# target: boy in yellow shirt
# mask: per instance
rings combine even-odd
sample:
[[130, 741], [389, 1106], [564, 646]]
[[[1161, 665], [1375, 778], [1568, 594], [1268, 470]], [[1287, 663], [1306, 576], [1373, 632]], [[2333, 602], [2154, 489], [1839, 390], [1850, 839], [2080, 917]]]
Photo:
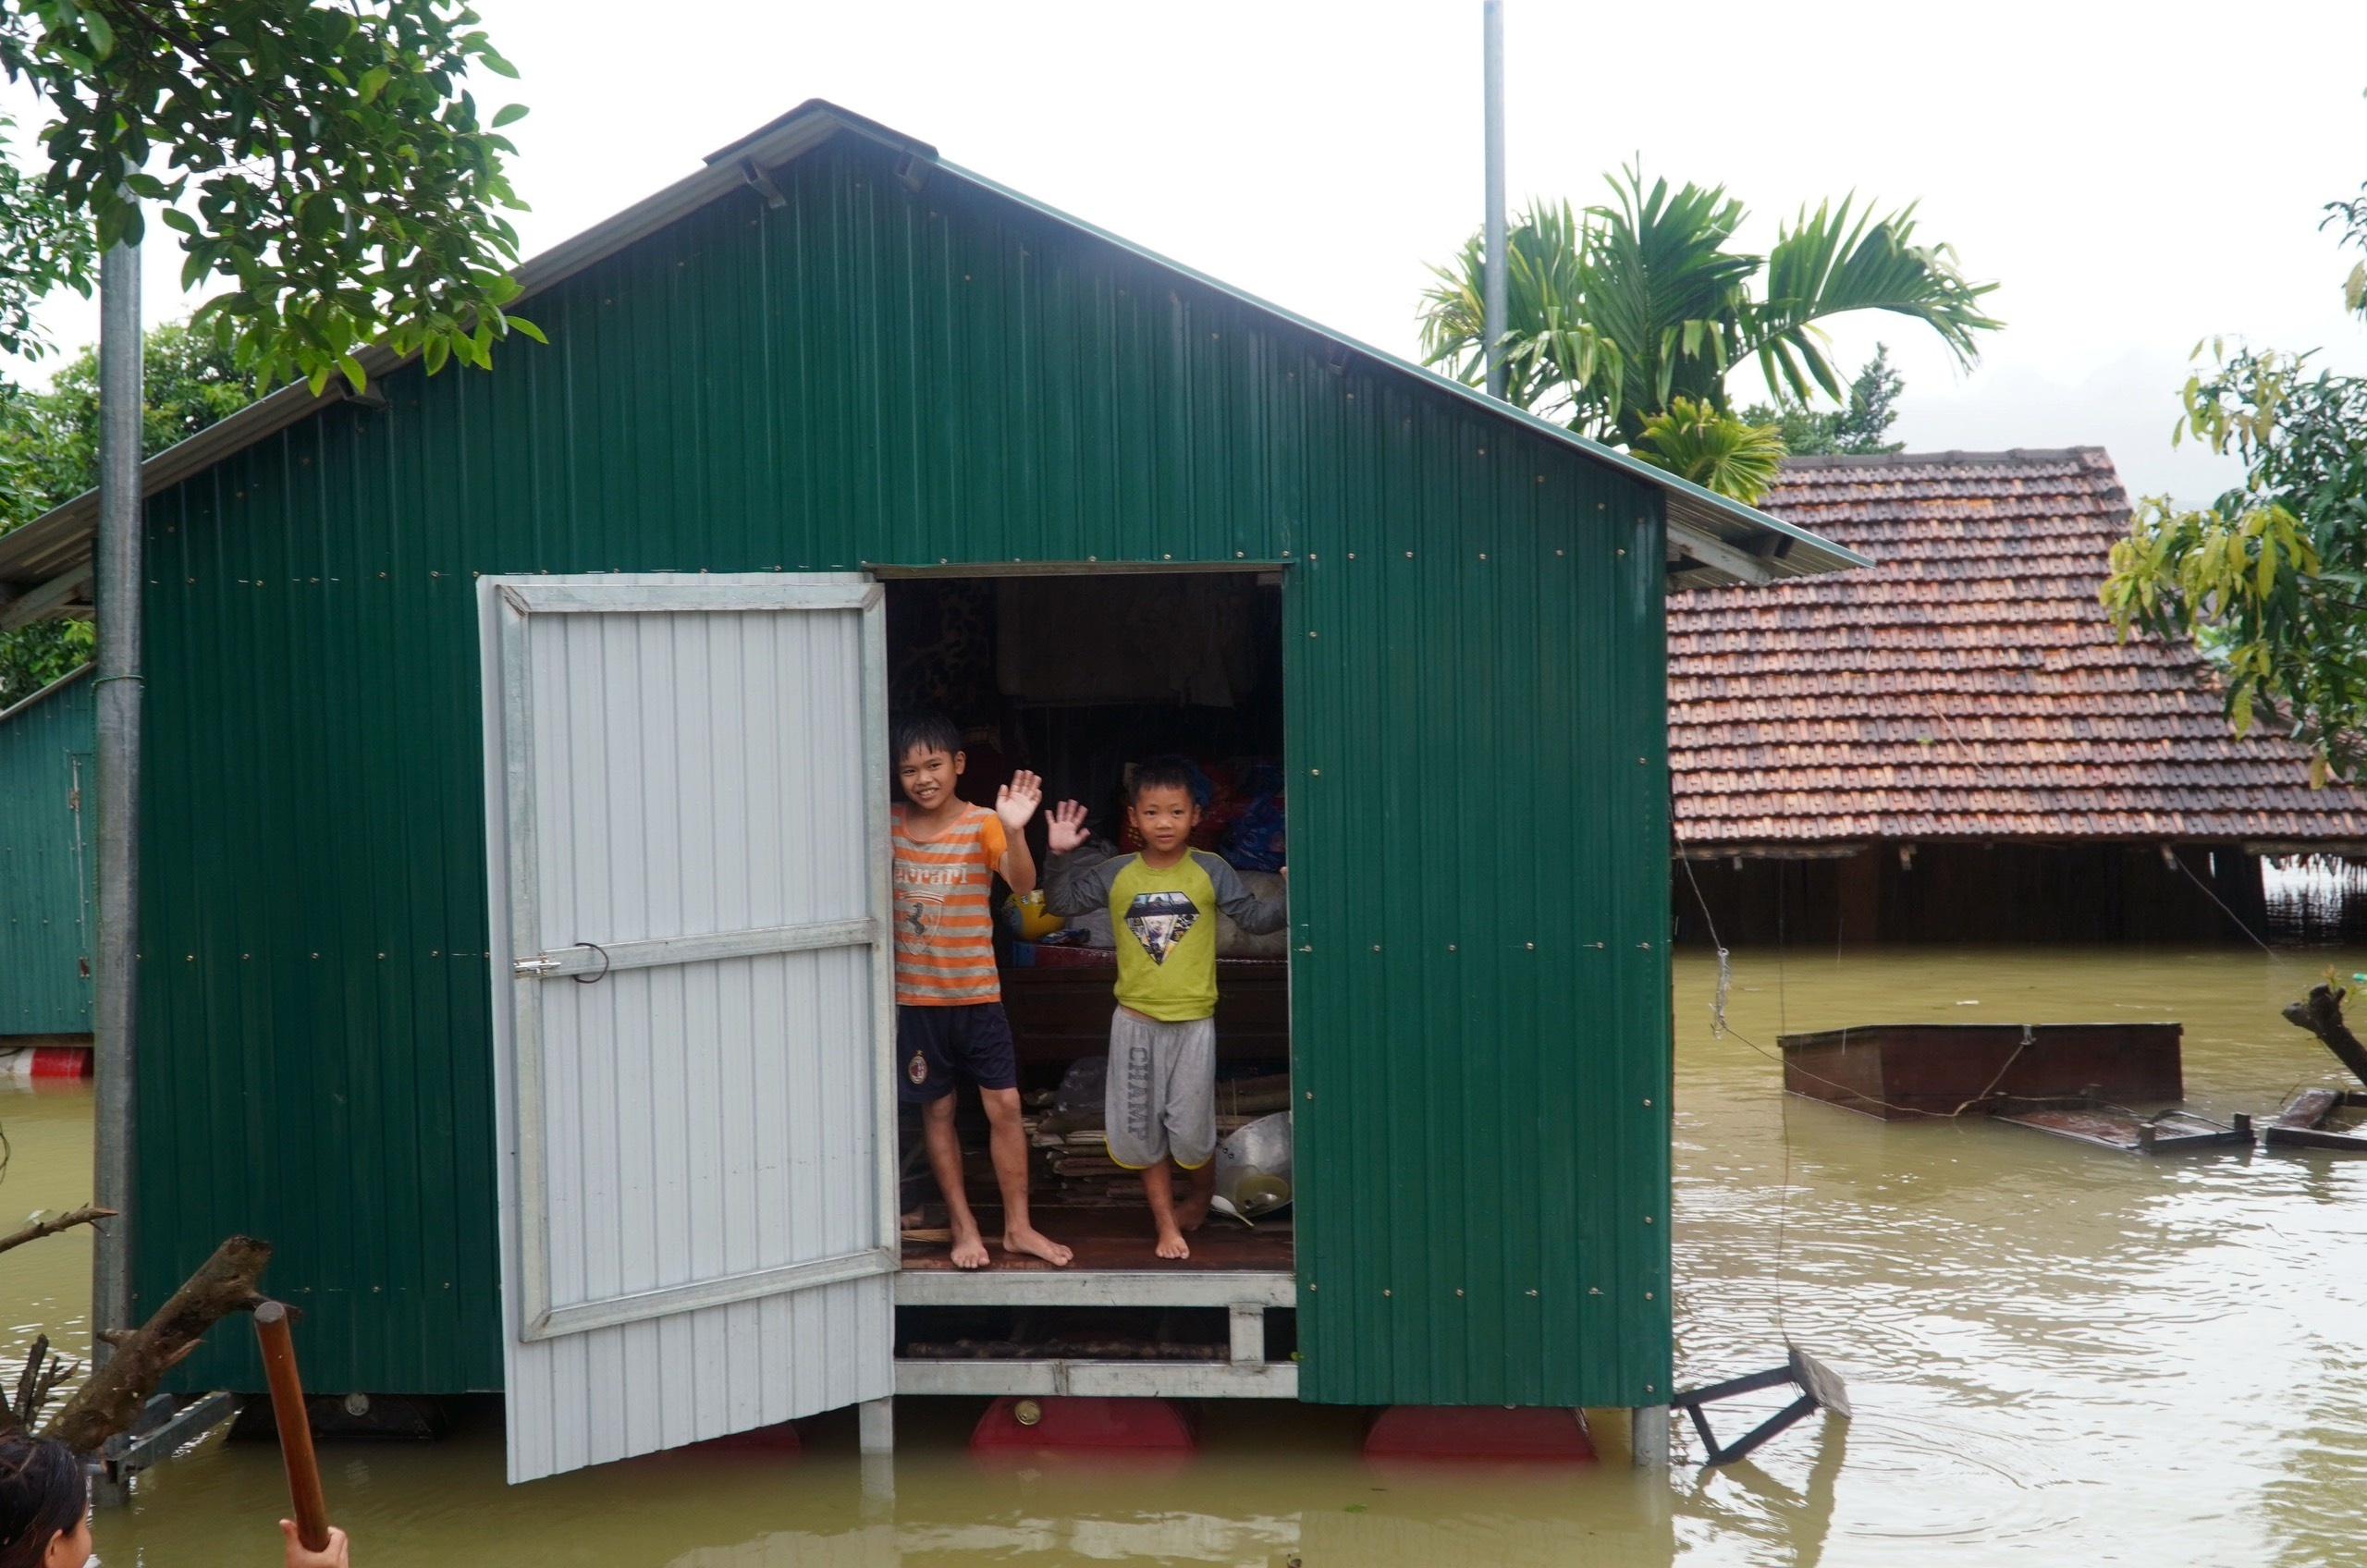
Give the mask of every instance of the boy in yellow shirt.
[[[1189, 834], [1200, 819], [1188, 772], [1181, 764], [1149, 763], [1134, 769], [1127, 815], [1145, 849], [1081, 868], [1070, 857], [1085, 841], [1085, 808], [1074, 801], [1061, 802], [1049, 817], [1045, 904], [1048, 913], [1073, 917], [1107, 904], [1117, 947], [1118, 976], [1105, 1101], [1106, 1133], [1111, 1160], [1140, 1172], [1157, 1231], [1156, 1255], [1172, 1260], [1190, 1256], [1184, 1232], [1204, 1222], [1213, 1194], [1216, 962], [1216, 913], [1220, 910], [1245, 933], [1274, 932], [1287, 922], [1286, 900], [1257, 899], [1221, 857], [1188, 848]], [[1180, 1206], [1175, 1199], [1170, 1162], [1188, 1174], [1189, 1193]]]

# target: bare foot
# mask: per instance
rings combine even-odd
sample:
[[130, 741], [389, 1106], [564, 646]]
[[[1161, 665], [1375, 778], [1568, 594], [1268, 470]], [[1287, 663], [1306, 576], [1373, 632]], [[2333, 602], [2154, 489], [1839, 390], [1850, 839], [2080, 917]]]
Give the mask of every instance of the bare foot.
[[1180, 1231], [1196, 1231], [1203, 1226], [1209, 1211], [1213, 1193], [1195, 1193], [1189, 1194], [1175, 1206], [1176, 1223]]
[[975, 1269], [986, 1268], [991, 1259], [979, 1231], [974, 1225], [955, 1232], [951, 1249], [951, 1261], [957, 1268]]
[[1002, 1238], [1002, 1247], [1009, 1253], [1034, 1256], [1059, 1267], [1065, 1267], [1072, 1261], [1073, 1254], [1070, 1248], [1054, 1242], [1031, 1227], [1023, 1229], [1007, 1229]]
[[1180, 1230], [1163, 1229], [1159, 1235], [1155, 1251], [1158, 1256], [1163, 1259], [1175, 1260], [1188, 1259], [1190, 1253], [1188, 1245]]

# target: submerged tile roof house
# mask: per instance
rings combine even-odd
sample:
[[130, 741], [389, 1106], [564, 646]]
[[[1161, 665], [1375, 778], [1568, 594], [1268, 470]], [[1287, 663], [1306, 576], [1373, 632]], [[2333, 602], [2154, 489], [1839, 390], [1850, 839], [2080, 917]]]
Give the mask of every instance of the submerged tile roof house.
[[2309, 788], [2305, 749], [2261, 726], [2240, 739], [2231, 731], [2201, 656], [2190, 644], [2117, 637], [2097, 596], [2110, 546], [2125, 531], [2130, 503], [2102, 448], [1794, 459], [1763, 505], [1783, 519], [1874, 559], [1872, 568], [1782, 584], [1748, 594], [1698, 589], [1669, 599], [1670, 748], [1678, 842], [1699, 851], [1755, 846], [1766, 851], [1882, 841], [2021, 839], [2245, 844], [2256, 849], [2367, 844], [2367, 799], [2353, 790]]

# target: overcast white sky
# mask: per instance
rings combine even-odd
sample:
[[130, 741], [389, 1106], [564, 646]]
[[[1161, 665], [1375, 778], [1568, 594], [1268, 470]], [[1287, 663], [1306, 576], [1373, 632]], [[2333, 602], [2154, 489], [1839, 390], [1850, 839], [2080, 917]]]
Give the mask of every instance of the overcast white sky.
[[[2338, 285], [2351, 262], [2318, 227], [2322, 205], [2367, 181], [2367, 4], [1993, 4], [1980, 8], [1813, 3], [1644, 6], [1506, 0], [1511, 195], [1599, 199], [1601, 174], [1640, 153], [1648, 173], [1725, 184], [1753, 208], [1755, 243], [1802, 202], [1853, 191], [1921, 205], [1923, 239], [1951, 242], [2008, 325], [1966, 374], [1914, 323], [1882, 316], [1841, 324], [1834, 336], [1849, 365], [1884, 339], [1908, 380], [1898, 435], [1916, 450], [2105, 445], [2132, 489], [2207, 500], [2229, 470], [2167, 442], [2189, 349], [2214, 332], [2287, 348], [2324, 347], [2336, 368], [2367, 372], [2367, 328], [2341, 313]], [[945, 157], [1379, 347], [1410, 354], [1425, 262], [1451, 252], [1481, 211], [1478, 0], [1022, 5], [606, 0], [477, 0], [486, 24], [524, 80], [488, 83], [487, 98], [533, 105], [515, 135], [530, 253], [692, 170], [704, 153], [809, 97], [826, 97], [936, 144]], [[151, 317], [179, 310], [177, 252], [157, 243], [148, 271]], [[55, 333], [70, 345], [95, 334], [95, 311], [72, 300], [51, 312]]]

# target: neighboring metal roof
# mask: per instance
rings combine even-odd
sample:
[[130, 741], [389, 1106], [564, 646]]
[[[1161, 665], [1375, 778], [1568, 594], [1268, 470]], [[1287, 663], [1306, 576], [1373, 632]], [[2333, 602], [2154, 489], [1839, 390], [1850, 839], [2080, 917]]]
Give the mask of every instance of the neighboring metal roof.
[[0, 725], [6, 723], [68, 688], [71, 684], [87, 677], [95, 667], [86, 662], [68, 673], [55, 680], [12, 704], [0, 710]]
[[2190, 642], [2117, 636], [2098, 597], [2110, 547], [2126, 531], [2129, 503], [2109, 458], [2100, 447], [1790, 459], [1768, 504], [1792, 520], [1881, 557], [1871, 570], [1749, 594], [1682, 593], [1668, 601], [1670, 737], [1677, 839], [1689, 847], [2014, 838], [2245, 842], [2267, 847], [2367, 842], [2367, 795], [2347, 788], [2310, 789], [2306, 749], [2263, 726], [2234, 735], [2205, 661]]
[[[932, 145], [816, 98], [709, 155], [700, 170], [519, 265], [521, 301], [739, 188], [767, 186], [767, 174], [843, 132], [859, 135], [907, 155], [910, 180], [950, 176], [1348, 349], [1504, 421], [1547, 435], [1659, 488], [1667, 496], [1672, 585], [1681, 587], [1767, 582], [1868, 565], [1866, 558], [1808, 532], [1308, 320], [943, 160]], [[52, 583], [87, 605], [86, 579], [96, 514], [96, 492], [84, 493], [0, 539], [0, 619], [6, 619], [9, 602]], [[148, 459], [142, 466], [142, 495], [156, 495], [347, 396], [341, 380], [315, 397], [302, 382], [288, 386]], [[400, 358], [375, 347], [357, 355], [372, 378], [400, 364]], [[50, 606], [23, 604], [18, 616]]]

